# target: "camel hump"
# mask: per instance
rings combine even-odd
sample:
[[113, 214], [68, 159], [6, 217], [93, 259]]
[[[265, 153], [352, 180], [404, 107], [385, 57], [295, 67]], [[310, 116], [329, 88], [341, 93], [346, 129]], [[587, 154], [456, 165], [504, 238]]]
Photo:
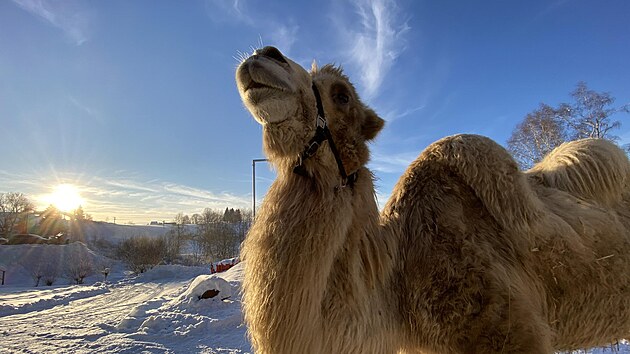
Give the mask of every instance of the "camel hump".
[[427, 147], [415, 162], [420, 165], [425, 163], [436, 164], [452, 171], [471, 187], [477, 196], [493, 216], [503, 227], [523, 230], [544, 215], [544, 207], [531, 188], [525, 176], [509, 153], [501, 146], [489, 138], [477, 135], [461, 134], [441, 139]]
[[629, 191], [630, 163], [624, 151], [612, 142], [601, 139], [584, 139], [565, 143], [555, 149], [526, 173], [532, 179], [546, 186], [562, 190], [582, 199], [592, 201], [603, 206], [615, 206], [621, 201], [623, 195]]

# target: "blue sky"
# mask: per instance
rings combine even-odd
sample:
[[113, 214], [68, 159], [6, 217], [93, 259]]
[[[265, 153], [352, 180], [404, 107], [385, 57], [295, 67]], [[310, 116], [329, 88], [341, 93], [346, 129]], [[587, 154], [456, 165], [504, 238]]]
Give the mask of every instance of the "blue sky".
[[[158, 1], [84, 1], [15, 0], [0, 2], [0, 192], [26, 192], [40, 207], [55, 185], [70, 182], [78, 187], [84, 199], [84, 209], [97, 219], [141, 223], [172, 218], [177, 212], [192, 214], [205, 208], [251, 207], [251, 159], [261, 157], [261, 129], [242, 106], [233, 80], [239, 57], [262, 45], [273, 45], [301, 64], [332, 62], [343, 66], [363, 97], [388, 123], [373, 145], [371, 168], [376, 172], [379, 202], [384, 203], [405, 166], [428, 144], [446, 135], [463, 132], [487, 135], [503, 145], [517, 123], [542, 102], [554, 105], [570, 99], [568, 94], [580, 79], [592, 89], [611, 92], [619, 104], [630, 102], [630, 30], [628, 1], [404, 1], [382, 0], [296, 2], [236, 0]], [[259, 163], [257, 187], [260, 198], [270, 183], [274, 173]], [[617, 134], [630, 143], [630, 121], [621, 115], [622, 127]]]

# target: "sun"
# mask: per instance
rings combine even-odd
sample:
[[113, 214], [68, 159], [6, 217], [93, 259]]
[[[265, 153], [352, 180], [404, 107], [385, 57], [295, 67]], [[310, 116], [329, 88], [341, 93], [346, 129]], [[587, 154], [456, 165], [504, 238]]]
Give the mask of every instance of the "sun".
[[75, 185], [69, 184], [61, 184], [54, 187], [53, 192], [49, 196], [49, 202], [55, 206], [58, 210], [65, 212], [69, 212], [75, 210], [84, 203], [84, 199], [80, 196], [79, 189]]

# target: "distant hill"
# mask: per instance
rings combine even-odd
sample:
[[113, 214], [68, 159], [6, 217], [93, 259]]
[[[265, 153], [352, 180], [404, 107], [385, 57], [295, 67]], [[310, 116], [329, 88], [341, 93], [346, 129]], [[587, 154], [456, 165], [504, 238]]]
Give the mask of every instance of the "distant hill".
[[[82, 229], [85, 240], [89, 242], [98, 239], [105, 239], [111, 242], [119, 242], [125, 239], [138, 236], [159, 237], [164, 235], [177, 226], [171, 225], [123, 225], [104, 222], [86, 221], [82, 221]], [[197, 225], [184, 225], [186, 232], [191, 233], [197, 231]]]

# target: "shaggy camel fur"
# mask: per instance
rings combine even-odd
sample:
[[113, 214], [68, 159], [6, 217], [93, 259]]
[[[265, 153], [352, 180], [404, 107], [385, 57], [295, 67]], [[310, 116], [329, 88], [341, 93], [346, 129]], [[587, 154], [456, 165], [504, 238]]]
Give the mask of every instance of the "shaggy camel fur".
[[[339, 68], [328, 65], [308, 72], [273, 48], [265, 47], [243, 62], [235, 73], [243, 102], [263, 128], [263, 145], [267, 156], [279, 175], [270, 189], [243, 246], [242, 255], [247, 264], [243, 288], [244, 313], [253, 346], [257, 353], [545, 353], [607, 344], [630, 335], [630, 199], [628, 184], [630, 163], [615, 145], [595, 139], [565, 144], [529, 172], [520, 172], [514, 160], [502, 147], [487, 138], [471, 135], [450, 136], [428, 146], [403, 174], [381, 216], [378, 211], [371, 172], [366, 167], [369, 157], [367, 144], [383, 127], [383, 120], [360, 101], [355, 90]], [[292, 172], [310, 139], [315, 135], [317, 104], [312, 84], [318, 88], [328, 125], [342, 165], [347, 173], [357, 172], [357, 180], [344, 187], [330, 142], [324, 142], [313, 156], [302, 161], [304, 174]]]

